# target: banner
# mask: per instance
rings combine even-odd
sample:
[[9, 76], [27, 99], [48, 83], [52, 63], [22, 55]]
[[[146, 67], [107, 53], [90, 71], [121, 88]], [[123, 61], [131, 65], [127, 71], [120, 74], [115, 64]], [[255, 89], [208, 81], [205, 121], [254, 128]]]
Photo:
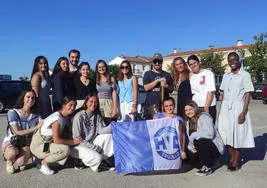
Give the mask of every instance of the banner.
[[179, 169], [181, 166], [180, 150], [179, 133], [179, 128], [178, 130], [179, 123], [178, 119], [174, 118], [163, 118], [161, 119], [151, 120], [131, 122], [121, 122], [123, 123], [113, 122], [112, 125], [112, 135], [114, 144], [114, 148], [115, 166], [117, 173], [130, 173], [150, 171], [158, 170]]

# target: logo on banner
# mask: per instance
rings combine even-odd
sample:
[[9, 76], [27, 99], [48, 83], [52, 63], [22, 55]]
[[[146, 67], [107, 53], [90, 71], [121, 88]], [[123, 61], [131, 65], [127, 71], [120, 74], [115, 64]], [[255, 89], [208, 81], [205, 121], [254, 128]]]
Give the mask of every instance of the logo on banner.
[[172, 127], [168, 126], [169, 127], [164, 127], [160, 129], [155, 133], [154, 137], [154, 141], [156, 148], [156, 152], [162, 157], [168, 160], [174, 160], [180, 157], [179, 139], [178, 136], [176, 129]]

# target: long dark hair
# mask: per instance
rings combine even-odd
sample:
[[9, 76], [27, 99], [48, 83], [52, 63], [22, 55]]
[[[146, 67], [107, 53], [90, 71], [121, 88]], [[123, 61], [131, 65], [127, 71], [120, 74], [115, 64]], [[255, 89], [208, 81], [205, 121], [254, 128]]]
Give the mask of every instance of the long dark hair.
[[184, 112], [184, 116], [186, 121], [189, 121], [189, 131], [191, 132], [195, 132], [197, 129], [197, 122], [200, 116], [201, 112], [198, 106], [194, 101], [190, 100], [186, 102], [185, 106], [190, 106], [194, 109], [195, 113], [195, 116], [191, 118], [188, 118], [185, 113], [185, 109]]
[[[174, 58], [171, 66], [172, 68], [171, 72], [174, 82], [175, 87], [178, 82], [178, 81], [181, 73], [182, 75], [182, 81], [189, 79], [190, 71], [187, 64], [186, 65], [186, 61], [181, 57], [178, 57]], [[179, 60], [182, 61], [182, 62], [184, 66], [184, 72], [182, 73], [178, 72], [175, 67], [175, 62]]]
[[[61, 62], [65, 60], [69, 65], [69, 62], [67, 58], [65, 57], [60, 57], [57, 61], [54, 67], [53, 72], [51, 77], [53, 78], [55, 75], [56, 74], [59, 72], [62, 72], [63, 71], [60, 65]], [[69, 68], [68, 66], [68, 70], [69, 72]]]
[[47, 67], [46, 74], [49, 75], [49, 67], [47, 58], [44, 56], [37, 56], [34, 61], [34, 63], [32, 71], [31, 78], [32, 78], [35, 73], [39, 71], [38, 67], [39, 65], [40, 60], [43, 59]]
[[121, 70], [121, 68], [123, 64], [127, 64], [129, 71], [127, 77], [128, 79], [132, 77], [133, 75], [131, 66], [129, 62], [130, 61], [125, 60], [121, 62], [119, 71], [118, 80], [122, 81], [124, 79], [124, 75]]
[[100, 75], [98, 71], [98, 65], [101, 63], [103, 63], [106, 68], [106, 72], [105, 75], [107, 78], [107, 83], [110, 84], [111, 84], [111, 77], [109, 73], [109, 70], [107, 64], [104, 60], [98, 60], [96, 64], [95, 70], [96, 74], [96, 84], [98, 84], [99, 86], [100, 82]]
[[58, 111], [61, 111], [66, 104], [72, 101], [74, 101], [77, 105], [77, 103], [76, 99], [70, 96], [66, 96], [63, 98], [63, 102], [60, 107]]
[[23, 90], [19, 96], [16, 102], [16, 103], [13, 108], [18, 109], [19, 109], [23, 108], [24, 104], [24, 98], [27, 93], [31, 92], [33, 93], [35, 97], [35, 101], [34, 105], [30, 108], [30, 112], [33, 113], [37, 113], [38, 111], [38, 102], [37, 100], [35, 91], [31, 88], [30, 88]]

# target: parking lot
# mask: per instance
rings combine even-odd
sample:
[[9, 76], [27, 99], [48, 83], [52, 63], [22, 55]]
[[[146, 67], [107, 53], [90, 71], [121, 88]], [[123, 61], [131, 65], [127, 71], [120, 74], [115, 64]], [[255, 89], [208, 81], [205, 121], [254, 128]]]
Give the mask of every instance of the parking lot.
[[[125, 187], [129, 188], [134, 187], [183, 187], [187, 188], [194, 187], [214, 187], [218, 188], [223, 187], [237, 187], [248, 188], [255, 187], [259, 188], [267, 187], [266, 179], [267, 177], [267, 160], [266, 156], [267, 138], [267, 105], [263, 105], [261, 100], [253, 100], [250, 106], [250, 110], [252, 115], [253, 128], [256, 147], [252, 149], [242, 150], [242, 169], [236, 172], [228, 172], [225, 165], [223, 165], [212, 174], [206, 177], [200, 177], [195, 175], [196, 169], [192, 169], [189, 165], [184, 165], [182, 170], [176, 171], [169, 171], [153, 173], [139, 174], [118, 175], [114, 172], [109, 171], [97, 173], [92, 172], [90, 169], [76, 170], [69, 168], [63, 169], [53, 176], [43, 176], [37, 169], [33, 167], [23, 172], [16, 173], [12, 175], [8, 175], [5, 171], [5, 164], [3, 160], [0, 160], [0, 187], [28, 187], [26, 188], [33, 187]], [[5, 133], [6, 123], [6, 114], [0, 114], [0, 138], [2, 142]], [[220, 159], [221, 164], [226, 164], [227, 158], [227, 154], [224, 154]]]

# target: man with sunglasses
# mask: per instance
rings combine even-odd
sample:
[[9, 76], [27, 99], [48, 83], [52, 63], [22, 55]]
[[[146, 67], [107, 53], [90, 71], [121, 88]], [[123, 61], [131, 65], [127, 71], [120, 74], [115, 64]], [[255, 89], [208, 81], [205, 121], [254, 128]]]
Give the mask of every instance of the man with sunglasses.
[[173, 81], [170, 74], [165, 71], [162, 70], [163, 56], [159, 53], [155, 53], [152, 58], [153, 68], [152, 70], [146, 72], [143, 79], [144, 87], [144, 88], [147, 93], [147, 95], [145, 105], [145, 115], [146, 119], [153, 119], [154, 113], [157, 112], [161, 111], [161, 102], [160, 95], [161, 87], [164, 88], [164, 98], [169, 97], [169, 92], [170, 94], [173, 90]]

